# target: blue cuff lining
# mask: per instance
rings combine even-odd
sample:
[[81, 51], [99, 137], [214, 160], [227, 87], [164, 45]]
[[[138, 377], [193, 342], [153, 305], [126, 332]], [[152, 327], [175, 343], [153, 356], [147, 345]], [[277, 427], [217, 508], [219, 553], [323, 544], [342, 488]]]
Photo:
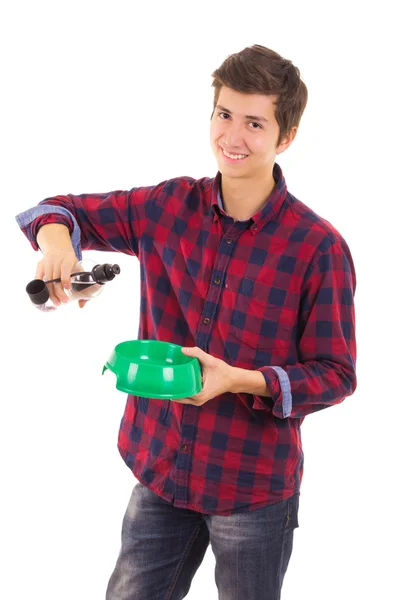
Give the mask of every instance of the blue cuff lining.
[[290, 383], [289, 378], [285, 370], [278, 366], [271, 366], [271, 368], [275, 370], [279, 378], [281, 389], [282, 395], [282, 399], [283, 415], [286, 419], [291, 413], [292, 409], [292, 396]]
[[73, 223], [73, 231], [71, 235], [71, 241], [78, 260], [82, 260], [81, 241], [81, 230], [73, 214], [68, 210], [62, 207], [47, 204], [45, 205], [38, 205], [19, 214], [15, 217], [18, 224], [21, 228], [25, 227], [38, 217], [44, 214], [55, 213], [61, 214], [70, 218]]

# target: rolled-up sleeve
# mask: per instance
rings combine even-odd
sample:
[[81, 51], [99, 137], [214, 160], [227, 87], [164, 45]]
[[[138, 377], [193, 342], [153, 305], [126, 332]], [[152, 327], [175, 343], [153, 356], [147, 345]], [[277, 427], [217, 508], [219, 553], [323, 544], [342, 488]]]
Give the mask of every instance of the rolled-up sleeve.
[[[298, 349], [299, 363], [291, 365], [262, 367], [256, 370], [261, 371], [268, 385], [269, 394], [273, 402], [272, 412], [278, 418], [302, 418], [309, 414], [340, 403], [348, 396], [352, 395], [357, 387], [356, 364], [355, 312], [354, 299], [356, 284], [355, 270], [350, 251], [345, 241], [341, 238], [329, 244], [326, 250], [322, 250], [313, 262], [301, 298], [301, 308], [298, 329], [299, 334]], [[268, 410], [270, 400], [259, 396], [254, 396], [253, 408], [264, 408]]]
[[105, 193], [75, 195], [71, 194], [51, 197], [44, 200], [36, 206], [21, 213], [16, 216], [17, 223], [30, 242], [34, 250], [38, 251], [37, 236], [38, 230], [44, 225], [51, 223], [60, 223], [68, 227], [76, 254], [81, 260], [81, 250], [93, 250], [121, 252], [139, 257], [139, 242], [141, 234], [145, 227], [149, 203], [155, 203], [161, 195], [163, 188], [167, 180], [155, 186], [133, 188], [129, 191], [117, 191]]
[[81, 233], [80, 228], [73, 214], [68, 210], [59, 206], [46, 204], [41, 206], [34, 207], [16, 216], [17, 223], [30, 242], [34, 250], [40, 250], [37, 241], [37, 234], [40, 227], [46, 224], [55, 223], [63, 224], [68, 227], [71, 237], [71, 241], [76, 255], [79, 260], [82, 260], [81, 243]]

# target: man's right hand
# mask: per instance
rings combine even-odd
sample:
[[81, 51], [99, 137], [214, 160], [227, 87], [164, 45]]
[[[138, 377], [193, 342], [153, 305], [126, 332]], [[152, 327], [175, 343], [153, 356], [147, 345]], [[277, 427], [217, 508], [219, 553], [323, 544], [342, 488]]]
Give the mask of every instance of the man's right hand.
[[[58, 307], [62, 301], [66, 303], [69, 298], [63, 289], [70, 289], [70, 276], [78, 260], [75, 254], [68, 228], [62, 224], [46, 224], [39, 229], [37, 236], [37, 242], [43, 254], [42, 260], [38, 263], [36, 273], [36, 279], [41, 279], [45, 281], [57, 278], [61, 278], [61, 283], [48, 284], [51, 301]], [[78, 301], [80, 308], [83, 308], [87, 301], [82, 299]]]
[[[73, 250], [49, 250], [43, 256], [42, 260], [38, 263], [35, 278], [46, 281], [58, 278], [61, 278], [61, 282], [48, 284], [50, 298], [54, 305], [59, 306], [62, 302], [66, 303], [69, 299], [64, 290], [71, 287], [70, 276], [78, 260]], [[87, 300], [79, 300], [79, 305], [82, 309]]]

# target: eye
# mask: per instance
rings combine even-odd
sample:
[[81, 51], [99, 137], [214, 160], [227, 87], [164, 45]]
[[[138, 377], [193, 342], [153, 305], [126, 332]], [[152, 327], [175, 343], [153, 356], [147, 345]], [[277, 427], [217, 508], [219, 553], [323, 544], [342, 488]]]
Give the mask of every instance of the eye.
[[[222, 120], [227, 120], [229, 119], [225, 118], [230, 116], [228, 113], [224, 112], [218, 112], [218, 116], [221, 117]], [[250, 124], [255, 125], [258, 127], [253, 127], [253, 129], [261, 129], [263, 128], [260, 124], [256, 122], [253, 122]], [[225, 115], [225, 117], [221, 116], [224, 115]]]

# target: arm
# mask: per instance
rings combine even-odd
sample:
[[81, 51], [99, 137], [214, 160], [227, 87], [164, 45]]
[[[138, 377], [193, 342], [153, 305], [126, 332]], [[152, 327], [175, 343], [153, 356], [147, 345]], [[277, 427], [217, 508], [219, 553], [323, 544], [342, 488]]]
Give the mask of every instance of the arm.
[[[264, 366], [256, 371], [247, 371], [235, 386], [235, 391], [254, 393], [254, 401], [253, 408], [269, 410], [278, 418], [302, 418], [309, 414], [340, 403], [348, 396], [353, 394], [357, 386], [354, 295], [356, 287], [356, 278], [354, 266], [350, 251], [345, 241], [341, 239], [330, 243], [326, 250], [319, 252], [309, 270], [301, 299], [301, 306], [298, 331], [298, 363], [281, 367]], [[262, 393], [258, 393], [258, 372], [263, 376], [265, 384]], [[247, 389], [241, 390], [242, 381]]]
[[45, 225], [54, 223], [64, 225], [68, 228], [74, 250], [77, 257], [82, 258], [81, 250], [91, 250], [114, 251], [139, 256], [139, 240], [146, 221], [147, 203], [156, 201], [166, 182], [162, 182], [156, 186], [134, 188], [129, 191], [116, 191], [102, 194], [64, 195], [55, 196], [44, 200], [37, 206], [17, 215], [16, 219], [18, 224], [30, 242], [34, 250], [38, 250], [37, 236], [39, 229]]
[[248, 369], [244, 369], [236, 367], [233, 367], [233, 379], [229, 390], [234, 393], [246, 393], [259, 396], [270, 397], [270, 393], [266, 382], [262, 373], [258, 371], [253, 371]]
[[37, 235], [37, 243], [43, 254], [55, 248], [60, 248], [69, 251], [73, 251], [73, 247], [68, 227], [62, 224], [54, 223], [52, 224], [47, 224], [41, 227]]

